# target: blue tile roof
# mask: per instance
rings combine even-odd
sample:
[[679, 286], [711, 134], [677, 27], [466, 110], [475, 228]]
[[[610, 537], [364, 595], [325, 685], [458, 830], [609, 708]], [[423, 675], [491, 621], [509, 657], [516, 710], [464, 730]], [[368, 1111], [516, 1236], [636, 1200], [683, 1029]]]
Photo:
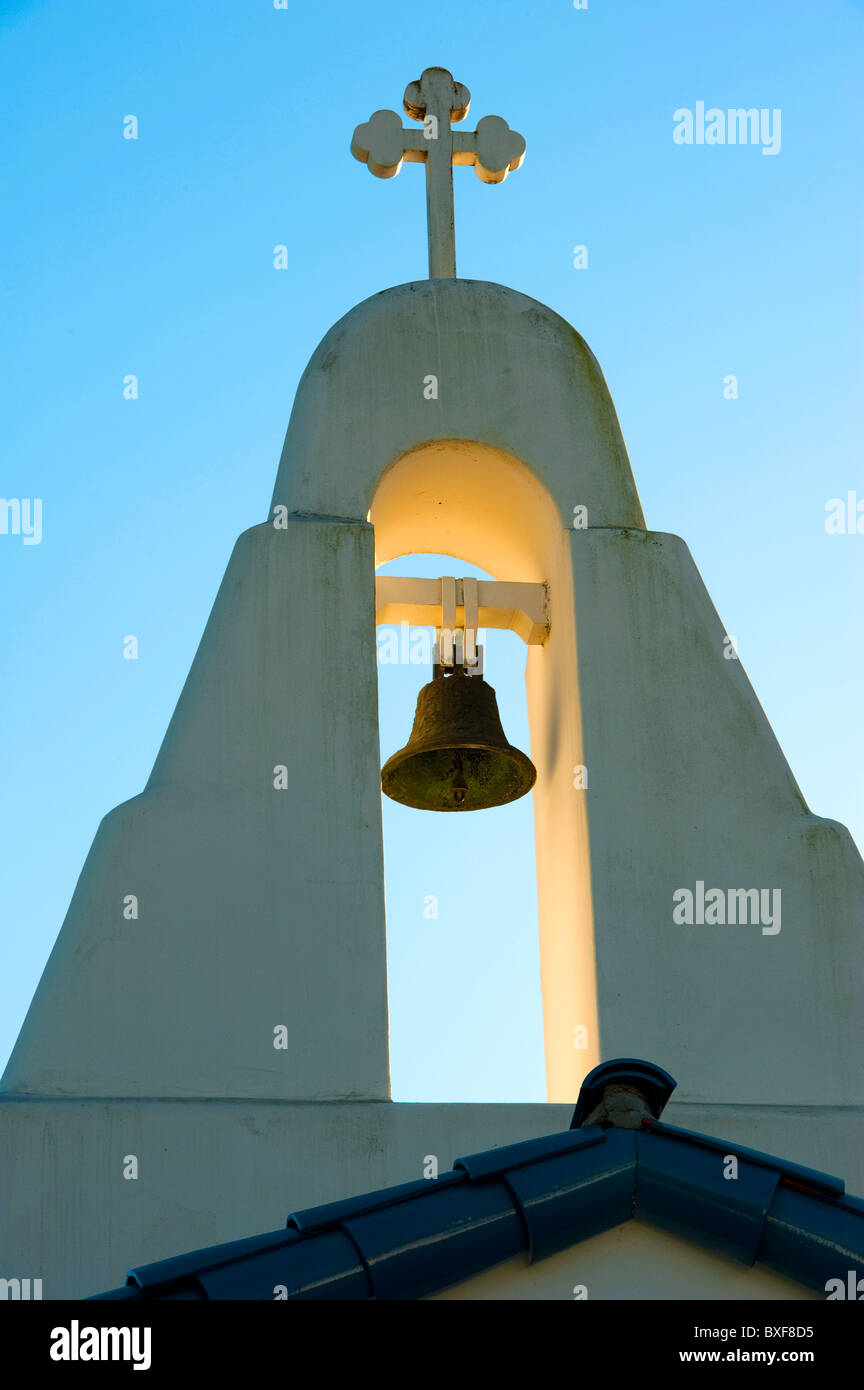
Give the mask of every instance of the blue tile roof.
[[[590, 1126], [457, 1159], [451, 1172], [291, 1214], [286, 1229], [188, 1254], [130, 1271], [126, 1286], [98, 1298], [274, 1300], [278, 1286], [292, 1300], [416, 1299], [459, 1283], [521, 1252], [536, 1261], [635, 1217], [750, 1265], [756, 1262], [822, 1293], [827, 1280], [864, 1265], [864, 1201], [847, 1196], [841, 1180], [762, 1153], [645, 1118], [640, 1130]], [[737, 1179], [723, 1177], [729, 1154], [737, 1158]]]

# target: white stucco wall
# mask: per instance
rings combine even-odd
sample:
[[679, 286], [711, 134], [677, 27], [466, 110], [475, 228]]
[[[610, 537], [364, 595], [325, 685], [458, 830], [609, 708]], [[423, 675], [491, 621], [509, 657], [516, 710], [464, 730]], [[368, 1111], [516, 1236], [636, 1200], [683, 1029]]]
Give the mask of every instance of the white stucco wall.
[[[534, 1105], [413, 1105], [378, 1102], [304, 1103], [218, 1100], [173, 1102], [44, 1100], [1, 1101], [3, 1200], [0, 1222], [0, 1277], [42, 1278], [44, 1298], [84, 1297], [121, 1285], [129, 1268], [206, 1246], [284, 1227], [290, 1212], [423, 1177], [426, 1156], [435, 1155], [443, 1173], [458, 1155], [481, 1151], [492, 1144], [516, 1142], [569, 1126], [571, 1108]], [[138, 1179], [123, 1178], [128, 1154], [138, 1158]]]
[[[0, 1226], [0, 1277], [42, 1278], [44, 1298], [83, 1297], [120, 1285], [130, 1267], [282, 1227], [291, 1211], [422, 1178], [427, 1157], [434, 1155], [443, 1174], [458, 1157], [568, 1129], [573, 1107], [560, 1105], [486, 1105], [220, 1100], [203, 1101], [8, 1099], [1, 1102], [3, 1198]], [[489, 1274], [489, 1294], [478, 1281], [456, 1287], [449, 1296], [569, 1298], [579, 1270], [590, 1272], [589, 1297], [710, 1296], [686, 1291], [704, 1266], [694, 1285], [720, 1298], [797, 1296], [762, 1291], [768, 1287], [734, 1262], [719, 1258], [704, 1260], [685, 1242], [668, 1248], [670, 1268], [658, 1257], [649, 1283], [642, 1285], [651, 1259], [629, 1266], [628, 1236], [623, 1244], [600, 1237], [533, 1268], [521, 1284], [522, 1259]], [[864, 1194], [864, 1152], [860, 1143], [863, 1113], [719, 1106], [705, 1108], [671, 1104], [663, 1115], [668, 1121], [846, 1177], [849, 1191]], [[138, 1179], [123, 1178], [130, 1154], [138, 1160]], [[609, 1259], [620, 1249], [625, 1260]]]
[[[3, 1079], [5, 1093], [127, 1097], [381, 1098], [389, 1094], [385, 948], [374, 622], [373, 534], [370, 525], [294, 519], [285, 530], [264, 523], [239, 538], [147, 788], [103, 819], [70, 907]], [[138, 920], [124, 919], [124, 898], [138, 896]], [[274, 1028], [287, 1028], [287, 1047], [274, 1048]], [[286, 767], [286, 788], [274, 788], [274, 767]]]
[[[285, 530], [266, 522], [240, 537], [147, 788], [104, 818], [2, 1084], [0, 1274], [44, 1278], [46, 1291], [83, 1294], [120, 1281], [127, 1266], [278, 1226], [289, 1209], [413, 1178], [425, 1153], [457, 1154], [567, 1127], [545, 1107], [411, 1107], [388, 1105], [386, 987], [374, 629], [374, 545], [379, 557], [447, 544], [503, 579], [549, 581], [553, 633], [528, 659], [545, 1021], [550, 1097], [571, 1102], [596, 1058], [631, 1053], [668, 1067], [704, 1130], [837, 1173], [861, 1191], [864, 869], [845, 829], [809, 813], [740, 663], [723, 659], [723, 629], [684, 543], [645, 529], [616, 415], [597, 363], [580, 337], [552, 311], [504, 287], [457, 281], [401, 286], [360, 305], [327, 335], [300, 384], [273, 498], [291, 514]], [[672, 893], [703, 879], [707, 887], [781, 890], [782, 930], [673, 924]], [[484, 510], [464, 466], [468, 458], [495, 498]], [[140, 1179], [122, 1180], [122, 1157], [143, 1150]], [[589, 529], [571, 530], [573, 505], [588, 506]], [[588, 766], [588, 791], [573, 790], [572, 767]], [[439, 375], [438, 400], [423, 399], [423, 377]], [[588, 1025], [589, 1048], [573, 1048], [573, 1028]], [[288, 789], [274, 790], [273, 767], [285, 764]], [[127, 894], [139, 898], [138, 920], [123, 917]], [[289, 1046], [274, 1050], [272, 1030], [283, 1024]], [[386, 478], [402, 466], [398, 496]]]
[[[864, 1101], [861, 1030], [864, 1013], [864, 865], [844, 826], [809, 812], [740, 661], [727, 659], [726, 632], [683, 541], [645, 528], [613, 403], [595, 359], [581, 337], [553, 311], [501, 286], [455, 280], [400, 286], [360, 304], [329, 332], [311, 360], [297, 394], [272, 501], [303, 513], [372, 514], [379, 562], [410, 549], [443, 548], [481, 564], [497, 577], [549, 582], [553, 629], [546, 646], [529, 650], [527, 675], [532, 757], [539, 771], [534, 800], [546, 1055], [550, 1100], [575, 1099], [582, 1076], [601, 1056], [650, 1054], [680, 1078], [683, 1099], [710, 1102], [856, 1105]], [[674, 893], [698, 884], [724, 891], [756, 889], [780, 904], [780, 932], [764, 933], [761, 924], [686, 927], [673, 922]], [[588, 529], [572, 530], [573, 505], [587, 506]], [[422, 386], [428, 372], [438, 377], [438, 399], [426, 400]], [[573, 790], [575, 765], [588, 767], [588, 790]], [[574, 1049], [574, 1031], [585, 1026], [589, 1045]], [[339, 442], [352, 437], [350, 468]]]
[[[357, 307], [324, 338], [299, 386], [273, 499], [291, 513], [286, 529], [257, 526], [240, 539], [146, 790], [104, 819], [2, 1085], [13, 1094], [373, 1098], [387, 1095], [385, 966], [375, 665], [372, 507], [378, 560], [440, 534], [501, 577], [549, 582], [553, 632], [528, 658], [544, 1007], [550, 1099], [574, 1100], [584, 1073], [599, 1057], [631, 1052], [652, 1057], [680, 1077], [681, 1098], [708, 1102], [856, 1105], [864, 1100], [859, 1023], [864, 1013], [864, 866], [844, 827], [809, 813], [739, 661], [724, 659], [724, 630], [684, 543], [645, 529], [616, 416], [598, 365], [579, 335], [553, 312], [504, 287], [458, 280], [397, 287]], [[757, 888], [782, 899], [781, 931], [673, 923], [673, 893], [702, 883], [725, 890]], [[588, 530], [571, 529], [574, 498], [588, 507]], [[424, 399], [423, 377], [437, 371], [438, 399]], [[572, 768], [588, 767], [588, 790], [573, 790]], [[138, 896], [139, 921], [124, 920], [123, 899]], [[273, 790], [273, 767], [287, 765], [288, 789]], [[273, 1028], [288, 1028], [288, 1049], [273, 1049]], [[586, 1025], [588, 1048], [573, 1048], [574, 1029]]]

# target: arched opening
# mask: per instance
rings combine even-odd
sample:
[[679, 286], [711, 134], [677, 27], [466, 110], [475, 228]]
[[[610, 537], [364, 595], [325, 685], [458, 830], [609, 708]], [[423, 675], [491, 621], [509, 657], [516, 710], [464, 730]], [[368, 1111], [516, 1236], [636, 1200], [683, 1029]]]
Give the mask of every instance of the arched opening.
[[[545, 1088], [533, 820], [530, 795], [501, 807], [465, 815], [444, 815], [415, 810], [382, 797], [385, 875], [391, 1090], [394, 1101], [543, 1101]], [[418, 691], [431, 677], [432, 630], [403, 624], [378, 627], [379, 725], [382, 761], [405, 743], [410, 732]], [[481, 630], [487, 680], [496, 690], [503, 728], [512, 744], [527, 750], [529, 733], [525, 683], [526, 646], [514, 632]], [[493, 577], [457, 557], [412, 554], [378, 568], [377, 574], [435, 578], [448, 574], [486, 579]]]
[[[580, 760], [581, 744], [569, 536], [548, 493], [519, 459], [488, 445], [461, 439], [426, 443], [397, 459], [381, 476], [368, 516], [375, 527], [376, 572], [439, 577], [444, 574], [548, 585], [553, 615], [547, 643], [527, 648], [516, 634], [486, 632], [486, 676], [495, 688], [507, 737], [531, 755], [539, 773], [537, 787], [523, 802], [466, 816], [439, 816], [384, 804], [385, 856], [387, 874], [394, 1092], [400, 1099], [527, 1100], [538, 1098], [530, 1044], [531, 990], [527, 942], [536, 941], [532, 897], [525, 884], [535, 857], [547, 1091], [549, 1100], [574, 1099], [582, 1076], [599, 1058], [587, 826], [584, 798], [574, 787], [574, 767]], [[386, 757], [407, 740], [418, 689], [432, 675], [429, 667], [410, 662], [410, 643], [406, 662], [393, 665], [399, 676], [385, 684], [379, 669], [382, 756]], [[406, 1020], [400, 996], [407, 979], [420, 973], [427, 956], [426, 994], [437, 994], [436, 1007]], [[505, 1047], [495, 1045], [508, 1031], [525, 1031], [525, 1060], [508, 1079]], [[523, 993], [507, 997], [505, 952], [514, 941], [522, 970], [528, 972]], [[413, 1054], [411, 1094], [402, 1091], [402, 1048], [410, 1043]], [[531, 913], [517, 928], [504, 904], [509, 889], [518, 911]], [[496, 937], [492, 916], [503, 911], [508, 927]], [[536, 849], [532, 857], [528, 800], [533, 802]], [[422, 945], [407, 938], [410, 920], [416, 921]], [[459, 1013], [447, 1005], [458, 977]], [[477, 1030], [472, 1029], [471, 998], [477, 998]], [[468, 896], [461, 922], [457, 903], [460, 892]], [[441, 911], [446, 898], [449, 924], [445, 933]], [[508, 877], [521, 864], [523, 881]], [[467, 1046], [459, 1047], [460, 1028], [467, 1034]]]
[[398, 458], [381, 476], [369, 512], [375, 528], [376, 566], [402, 555], [428, 553], [452, 556], [479, 566], [494, 578], [546, 583], [549, 577], [550, 540], [562, 531], [556, 507], [544, 488], [517, 458], [487, 445], [465, 440], [444, 440], [427, 443]]

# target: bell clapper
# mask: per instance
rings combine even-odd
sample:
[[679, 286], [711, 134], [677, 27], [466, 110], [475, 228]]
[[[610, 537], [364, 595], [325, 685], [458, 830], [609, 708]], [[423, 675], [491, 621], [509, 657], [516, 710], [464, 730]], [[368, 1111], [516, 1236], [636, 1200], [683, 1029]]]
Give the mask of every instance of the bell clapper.
[[455, 758], [454, 774], [451, 786], [454, 802], [461, 806], [464, 802], [468, 790], [463, 769], [462, 756], [461, 752], [457, 750]]

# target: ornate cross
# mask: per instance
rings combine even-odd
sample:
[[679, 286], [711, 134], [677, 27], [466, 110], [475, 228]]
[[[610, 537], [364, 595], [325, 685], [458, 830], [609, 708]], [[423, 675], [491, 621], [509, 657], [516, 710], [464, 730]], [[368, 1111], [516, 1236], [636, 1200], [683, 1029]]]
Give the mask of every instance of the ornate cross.
[[376, 111], [369, 121], [356, 127], [350, 151], [378, 177], [389, 178], [398, 174], [404, 161], [426, 163], [427, 216], [429, 253], [430, 278], [456, 278], [452, 165], [473, 165], [480, 180], [491, 184], [503, 182], [509, 170], [516, 170], [523, 161], [526, 146], [524, 138], [498, 116], [487, 116], [478, 121], [476, 132], [453, 132], [450, 123], [462, 121], [468, 113], [471, 93], [444, 68], [434, 67], [426, 69], [418, 81], [411, 82], [404, 93], [404, 110], [415, 120], [423, 120], [423, 129], [403, 128], [399, 114], [389, 109]]

